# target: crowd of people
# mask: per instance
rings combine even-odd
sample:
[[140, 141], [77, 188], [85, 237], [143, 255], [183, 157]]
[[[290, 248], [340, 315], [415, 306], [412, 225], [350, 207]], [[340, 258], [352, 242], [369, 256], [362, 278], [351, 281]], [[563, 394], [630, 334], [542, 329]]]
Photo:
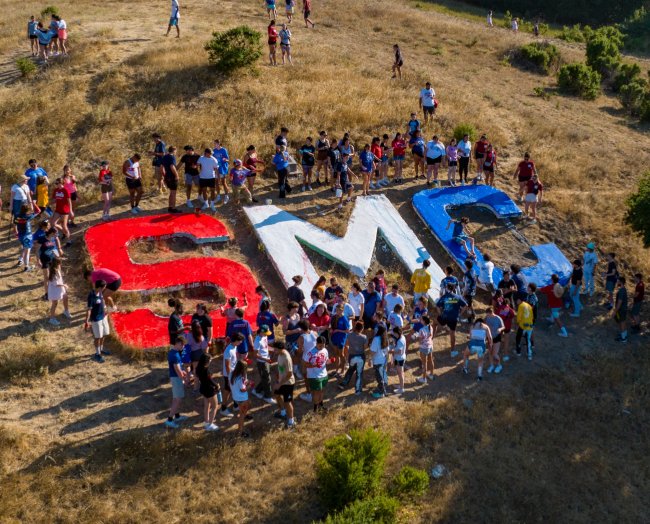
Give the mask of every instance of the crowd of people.
[[68, 34], [67, 25], [66, 21], [56, 14], [51, 14], [49, 23], [38, 20], [33, 14], [27, 24], [27, 38], [30, 44], [31, 54], [34, 58], [39, 56], [46, 62], [50, 56], [68, 55], [68, 50], [67, 46]]

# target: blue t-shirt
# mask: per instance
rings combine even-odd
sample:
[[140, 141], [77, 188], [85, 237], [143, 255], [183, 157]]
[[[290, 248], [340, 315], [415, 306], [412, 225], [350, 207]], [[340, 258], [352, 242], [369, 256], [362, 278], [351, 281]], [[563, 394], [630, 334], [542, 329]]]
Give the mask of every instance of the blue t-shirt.
[[177, 351], [177, 350], [173, 348], [168, 352], [167, 357], [169, 368], [169, 377], [172, 378], [178, 377], [177, 373], [174, 366], [177, 364], [182, 367], [182, 363], [181, 352]]
[[252, 348], [248, 348], [248, 337], [253, 334], [249, 323], [247, 320], [238, 318], [228, 324], [226, 335], [228, 337], [232, 337], [236, 333], [241, 333], [244, 337], [243, 341], [238, 349], [241, 353], [246, 352]]
[[471, 270], [469, 270], [464, 273], [464, 294], [467, 296], [474, 296], [476, 292], [476, 280]]
[[42, 244], [44, 241], [46, 237], [46, 230], [40, 229], [38, 229], [33, 235], [33, 239], [35, 243], [37, 243]]
[[218, 171], [220, 175], [224, 175], [228, 174], [229, 166], [229, 155], [227, 149], [223, 147], [218, 148], [213, 151], [213, 156], [217, 161], [219, 166]]
[[[347, 340], [347, 333], [333, 333], [331, 337], [332, 344], [338, 347], [343, 347]], [[345, 330], [347, 331], [351, 329], [350, 323], [348, 318], [343, 314], [337, 321], [333, 329]]]
[[453, 230], [453, 238], [461, 237], [464, 236], [464, 231], [463, 224], [459, 221], [454, 221]]
[[272, 161], [278, 171], [288, 168], [289, 164], [288, 157], [288, 153], [277, 152], [274, 156]]
[[88, 296], [87, 301], [87, 306], [90, 311], [90, 315], [89, 319], [91, 322], [95, 322], [103, 320], [105, 316], [105, 304], [103, 296], [101, 292], [97, 293], [95, 291], [91, 291]]
[[14, 222], [15, 222], [18, 234], [21, 239], [27, 236], [32, 234], [31, 220], [36, 216], [32, 213], [26, 215], [20, 214], [14, 218]]
[[415, 119], [416, 120], [410, 120], [408, 123], [409, 134], [412, 134], [420, 128], [421, 124], [419, 120]]
[[[155, 144], [154, 151], [156, 153], [165, 153], [167, 148], [166, 149], [166, 145], [162, 140]], [[161, 156], [154, 156], [153, 158], [152, 165], [154, 166], [158, 166], [162, 165], [162, 161], [163, 157]]]
[[256, 319], [256, 323], [259, 328], [263, 325], [267, 325], [271, 331], [271, 335], [267, 336], [268, 340], [274, 340], [274, 327], [278, 325], [279, 321], [276, 315], [269, 311], [259, 312]]
[[374, 160], [375, 158], [373, 153], [369, 151], [362, 151], [359, 156], [360, 161], [364, 172], [372, 172], [373, 168]]
[[466, 301], [459, 295], [447, 292], [436, 302], [436, 306], [442, 310], [442, 317], [447, 320], [455, 320], [457, 321], [460, 315], [460, 310], [468, 305]]
[[443, 292], [445, 291], [448, 285], [453, 285], [454, 289], [458, 289], [459, 283], [458, 279], [454, 276], [446, 276], [446, 277], [442, 279], [440, 287]]
[[242, 168], [239, 169], [233, 168], [230, 173], [232, 178], [232, 186], [240, 187], [244, 185], [248, 176], [251, 172], [250, 170]]
[[523, 278], [518, 274], [515, 274], [511, 276], [512, 280], [515, 284], [518, 292], [522, 292], [526, 291], [526, 284]]
[[192, 348], [190, 344], [185, 344], [180, 354], [181, 362], [184, 364], [190, 364], [192, 360], [191, 359]]
[[32, 193], [36, 193], [37, 180], [38, 176], [48, 176], [46, 171], [40, 167], [35, 168], [29, 168], [25, 171], [24, 175], [29, 178], [28, 183], [29, 188]]
[[413, 137], [409, 140], [409, 144], [412, 148], [412, 152], [420, 156], [424, 156], [425, 140], [421, 137]]
[[171, 166], [176, 166], [177, 162], [175, 155], [171, 154], [172, 153], [167, 153], [162, 157], [161, 164], [164, 168], [165, 172], [165, 177], [169, 178], [173, 178], [173, 171], [171, 170]]
[[37, 35], [37, 32], [38, 22], [34, 21], [29, 21], [28, 24], [28, 34], [31, 36]]
[[39, 29], [37, 33], [38, 40], [40, 45], [46, 46], [49, 45], [53, 37], [56, 33], [53, 31], [49, 31], [51, 30], [44, 31]]
[[381, 302], [382, 298], [379, 292], [375, 291], [371, 294], [367, 289], [362, 291], [362, 294], [365, 300], [363, 317], [369, 319], [374, 315], [376, 311], [378, 306]]

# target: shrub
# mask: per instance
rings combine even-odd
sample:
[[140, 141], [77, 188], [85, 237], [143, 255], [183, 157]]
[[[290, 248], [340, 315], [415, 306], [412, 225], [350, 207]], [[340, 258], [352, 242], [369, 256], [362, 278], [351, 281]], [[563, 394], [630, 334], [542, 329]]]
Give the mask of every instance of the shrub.
[[552, 70], [557, 70], [560, 62], [560, 54], [556, 46], [545, 42], [534, 42], [520, 47], [520, 57], [525, 63], [529, 64], [541, 72], [548, 73]]
[[512, 20], [513, 18], [511, 12], [507, 9], [504, 15], [502, 24], [504, 28], [510, 29], [511, 27]]
[[22, 77], [27, 77], [31, 75], [37, 71], [37, 66], [31, 59], [26, 57], [23, 57], [16, 60], [16, 65], [20, 72]]
[[392, 524], [396, 519], [396, 513], [399, 506], [399, 502], [393, 498], [383, 495], [379, 495], [368, 499], [355, 501], [338, 513], [332, 516], [328, 516], [324, 523], [327, 524]]
[[618, 70], [618, 74], [616, 75], [612, 84], [612, 88], [615, 92], [619, 92], [624, 85], [629, 83], [635, 80], [640, 78], [641, 73], [641, 69], [638, 64], [635, 63], [631, 64], [621, 64]]
[[462, 140], [465, 134], [469, 135], [470, 141], [474, 141], [478, 138], [478, 133], [475, 127], [471, 124], [466, 123], [462, 123], [457, 125], [454, 129], [453, 134], [454, 137], [458, 142]]
[[624, 108], [629, 111], [632, 115], [640, 115], [642, 105], [647, 95], [647, 83], [643, 78], [639, 78], [622, 86], [619, 93], [619, 97]]
[[634, 231], [641, 234], [645, 248], [650, 247], [650, 172], [646, 172], [642, 177], [639, 183], [637, 192], [629, 197], [626, 202], [628, 210], [625, 219], [626, 223], [630, 225]]
[[210, 63], [216, 66], [218, 70], [228, 73], [240, 68], [249, 66], [253, 64], [262, 56], [261, 39], [261, 33], [252, 29], [247, 26], [239, 26], [223, 32], [214, 32], [211, 40], [206, 43], [204, 47], [208, 53]]
[[618, 68], [621, 61], [620, 49], [623, 44], [623, 35], [617, 28], [610, 26], [604, 26], [593, 32], [593, 34], [587, 41], [586, 50], [587, 64], [595, 70], [607, 77], [611, 76]]
[[330, 439], [325, 443], [325, 448], [322, 454], [317, 457], [317, 478], [320, 485], [320, 495], [327, 508], [331, 510], [337, 510], [354, 501], [376, 493], [380, 485], [384, 467], [384, 463], [390, 447], [390, 442], [387, 436], [372, 429], [364, 431], [352, 430], [349, 435], [338, 436]]
[[650, 92], [646, 92], [646, 93], [640, 107], [639, 111], [639, 115], [641, 122], [650, 122]]
[[559, 36], [559, 38], [569, 42], [585, 43], [585, 37], [582, 31], [580, 24], [575, 24], [573, 27], [563, 26], [562, 30]]
[[[46, 6], [41, 12], [41, 18], [43, 19], [51, 17], [53, 15], [58, 15], [59, 11], [57, 7], [55, 6]], [[44, 21], [44, 25], [46, 25], [47, 27], [47, 25]]]
[[409, 466], [404, 466], [393, 479], [391, 489], [392, 494], [399, 497], [420, 496], [424, 494], [429, 486], [429, 477], [426, 471]]
[[48, 375], [50, 370], [58, 361], [58, 355], [55, 350], [45, 345], [38, 344], [28, 346], [24, 349], [17, 351], [11, 347], [7, 347], [0, 351], [0, 378], [6, 379], [18, 383], [29, 383], [31, 379], [43, 377]]
[[561, 66], [558, 76], [558, 83], [560, 91], [564, 93], [579, 96], [585, 99], [592, 100], [596, 98], [600, 92], [600, 86], [601, 78], [600, 74], [584, 64], [580, 63], [573, 63]]

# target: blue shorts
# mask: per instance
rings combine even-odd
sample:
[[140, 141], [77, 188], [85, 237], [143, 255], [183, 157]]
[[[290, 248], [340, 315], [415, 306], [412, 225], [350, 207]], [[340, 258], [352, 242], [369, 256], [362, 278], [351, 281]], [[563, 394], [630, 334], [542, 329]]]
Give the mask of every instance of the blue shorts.
[[31, 249], [33, 246], [33, 238], [32, 234], [27, 234], [23, 236], [19, 236], [19, 240], [23, 248]]
[[420, 346], [419, 351], [422, 355], [428, 355], [432, 353], [432, 348], [425, 348], [421, 347]]
[[463, 234], [457, 236], [453, 239], [456, 243], [461, 245], [465, 243], [469, 238], [467, 235]]
[[271, 10], [275, 10], [276, 8], [276, 4], [274, 3], [267, 3], [266, 5], [267, 9]]
[[394, 155], [393, 158], [393, 160], [397, 161], [406, 159], [405, 158], [405, 155]]
[[562, 308], [551, 308], [551, 318], [553, 319], [557, 319], [560, 317], [560, 313]]
[[169, 26], [177, 26], [178, 24], [178, 18], [172, 17], [169, 21]]
[[192, 185], [199, 186], [199, 176], [197, 175], [185, 174], [185, 185], [188, 186]]
[[476, 354], [480, 359], [485, 353], [486, 348], [485, 343], [478, 340], [473, 340], [475, 341], [469, 340], [468, 347], [471, 354]]
[[381, 159], [381, 163], [384, 164], [388, 164], [390, 159], [389, 158], [388, 156], [383, 156]]

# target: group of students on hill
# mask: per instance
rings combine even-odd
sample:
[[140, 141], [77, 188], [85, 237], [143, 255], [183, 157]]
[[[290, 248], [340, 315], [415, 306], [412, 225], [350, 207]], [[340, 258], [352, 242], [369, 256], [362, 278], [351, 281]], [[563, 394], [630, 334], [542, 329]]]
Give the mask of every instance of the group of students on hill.
[[51, 18], [47, 28], [44, 22], [37, 20], [33, 14], [27, 24], [27, 38], [30, 43], [31, 55], [34, 57], [40, 56], [46, 62], [50, 56], [67, 55], [68, 51], [67, 45], [68, 35], [67, 25], [66, 21], [56, 14], [51, 14]]

